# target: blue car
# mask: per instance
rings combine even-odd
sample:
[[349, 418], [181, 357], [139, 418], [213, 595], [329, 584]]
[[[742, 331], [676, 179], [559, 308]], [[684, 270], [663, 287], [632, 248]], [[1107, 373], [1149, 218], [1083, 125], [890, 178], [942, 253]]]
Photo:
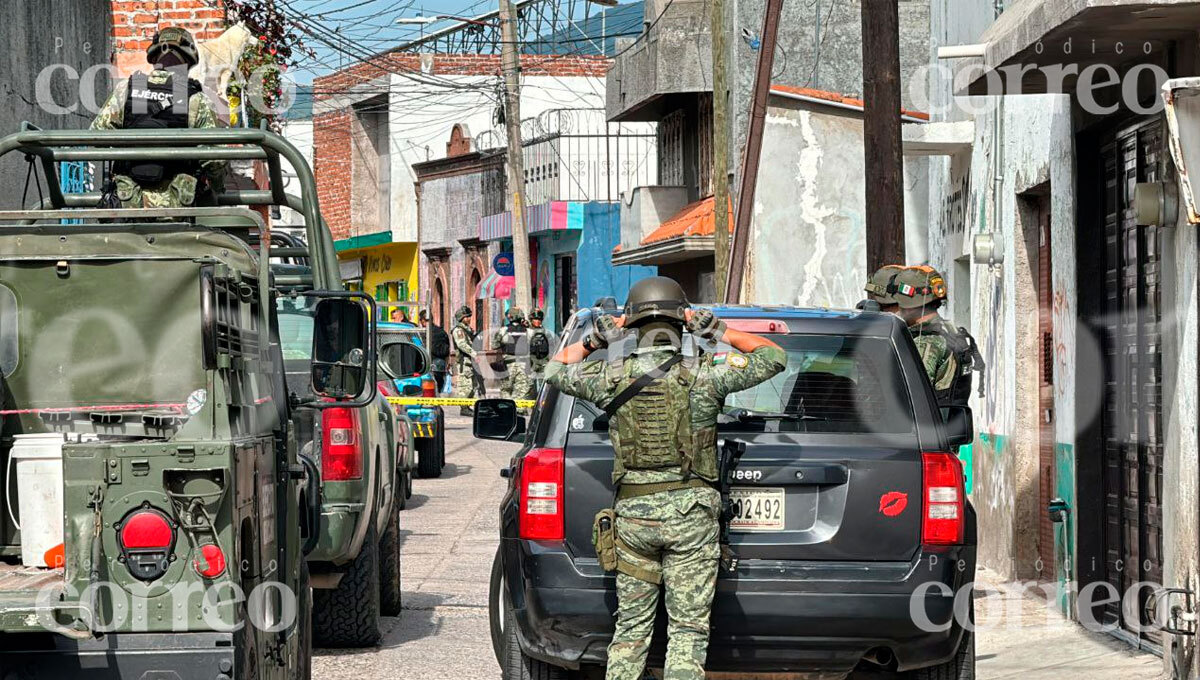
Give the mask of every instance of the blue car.
[[[422, 478], [436, 478], [441, 476], [445, 463], [444, 410], [439, 406], [423, 406], [410, 405], [396, 407], [405, 410], [411, 422], [417, 456], [416, 469]], [[428, 373], [384, 381], [391, 384], [380, 386], [390, 396], [423, 397], [437, 397], [440, 388], [432, 374]], [[398, 322], [378, 322], [379, 341], [381, 345], [393, 340], [404, 340], [421, 347], [425, 347], [425, 331], [412, 323]]]

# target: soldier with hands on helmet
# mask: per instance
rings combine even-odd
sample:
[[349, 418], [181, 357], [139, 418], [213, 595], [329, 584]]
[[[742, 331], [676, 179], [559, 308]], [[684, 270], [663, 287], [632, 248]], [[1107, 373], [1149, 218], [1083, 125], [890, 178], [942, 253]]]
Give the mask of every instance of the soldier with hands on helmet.
[[[717, 419], [727, 395], [750, 388], [784, 371], [787, 353], [767, 338], [727, 328], [709, 309], [691, 309], [679, 284], [668, 278], [652, 276], [633, 285], [622, 318], [600, 315], [583, 341], [563, 348], [547, 366], [546, 379], [564, 393], [598, 404], [609, 417], [609, 432], [614, 449], [613, 481], [617, 488], [616, 507], [597, 516], [598, 528], [605, 513], [615, 520], [615, 560], [606, 564], [617, 569], [618, 609], [616, 629], [608, 651], [607, 680], [641, 680], [651, 639], [661, 586], [665, 586], [669, 639], [664, 675], [669, 680], [703, 679], [709, 636], [709, 624], [718, 571], [721, 498], [718, 490]], [[682, 346], [684, 329], [701, 339], [731, 345], [733, 352], [685, 357]], [[627, 357], [585, 361], [594, 351], [612, 350], [630, 334], [637, 345]]]
[[[475, 363], [477, 352], [474, 346], [475, 333], [470, 324], [473, 314], [470, 308], [464, 305], [455, 314], [456, 325], [451, 332], [451, 341], [457, 356], [456, 360], [457, 376], [454, 385], [454, 397], [459, 398], [473, 398], [476, 393], [477, 378]], [[461, 406], [460, 415], [472, 415], [474, 411], [468, 406]]]
[[527, 325], [523, 309], [513, 306], [505, 314], [506, 324], [493, 333], [492, 348], [501, 351], [501, 362], [493, 366], [502, 373], [501, 397], [516, 400], [532, 399], [533, 385], [528, 360]]
[[[198, 81], [188, 78], [187, 72], [200, 61], [194, 37], [184, 28], [170, 27], [161, 30], [154, 37], [147, 51], [147, 60], [154, 67], [151, 73], [138, 72], [118, 83], [90, 127], [96, 130], [120, 130], [182, 128], [215, 128], [219, 126], [217, 114]], [[106, 193], [114, 193], [123, 208], [172, 208], [192, 206], [203, 189], [222, 190], [225, 161], [120, 161], [113, 165], [113, 187], [106, 188]]]
[[545, 368], [550, 358], [550, 354], [555, 343], [554, 339], [544, 326], [545, 312], [540, 309], [533, 309], [529, 316], [529, 328], [527, 329], [530, 367], [535, 383], [539, 383], [544, 375]]

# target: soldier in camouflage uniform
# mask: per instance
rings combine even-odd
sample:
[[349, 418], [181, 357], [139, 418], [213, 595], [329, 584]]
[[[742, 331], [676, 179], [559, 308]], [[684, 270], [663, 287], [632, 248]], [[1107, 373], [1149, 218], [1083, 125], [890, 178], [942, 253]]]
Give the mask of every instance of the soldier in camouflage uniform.
[[[600, 315], [585, 341], [563, 348], [548, 365], [545, 378], [561, 391], [606, 407], [645, 373], [659, 376], [649, 387], [616, 408], [608, 430], [615, 450], [613, 480], [618, 489], [616, 532], [618, 551], [618, 609], [616, 627], [608, 652], [607, 680], [641, 680], [652, 635], [661, 582], [665, 587], [669, 640], [664, 673], [665, 680], [698, 680], [704, 677], [711, 609], [718, 573], [720, 493], [713, 487], [718, 478], [716, 441], [717, 419], [726, 396], [764, 382], [784, 370], [786, 352], [765, 338], [726, 328], [708, 309], [691, 310], [679, 285], [669, 278], [653, 277], [638, 282], [631, 290], [622, 318]], [[732, 345], [734, 352], [685, 358], [680, 349], [685, 325], [695, 336]], [[628, 329], [636, 334], [637, 348], [625, 358], [584, 362], [591, 353], [614, 345]]]
[[[198, 63], [198, 54], [193, 36], [186, 29], [171, 27], [157, 33], [147, 51], [148, 60], [155, 68], [150, 74], [136, 73], [126, 80], [118, 83], [90, 127], [99, 130], [185, 128], [217, 128], [219, 123], [216, 112], [198, 82], [187, 78], [187, 71]], [[115, 163], [113, 169], [116, 197], [124, 208], [173, 208], [193, 205], [202, 181], [214, 190], [223, 189], [224, 161], [205, 161], [201, 163], [181, 162]]]
[[946, 285], [942, 276], [930, 267], [909, 267], [901, 270], [895, 277], [893, 284], [895, 290], [893, 294], [898, 310], [897, 315], [906, 322], [921, 356], [927, 374], [935, 392], [940, 394], [948, 391], [959, 372], [960, 366], [950, 343], [957, 334], [956, 329], [943, 319], [938, 312], [947, 298]]
[[533, 399], [533, 382], [528, 361], [527, 325], [523, 310], [519, 307], [511, 307], [506, 314], [507, 323], [493, 334], [493, 348], [503, 351], [503, 380], [500, 391], [502, 398], [518, 400]]
[[528, 330], [529, 360], [532, 377], [535, 383], [534, 388], [535, 395], [538, 391], [555, 342], [554, 338], [548, 333], [543, 324], [545, 315], [543, 310], [535, 309], [529, 314], [530, 326]]
[[[473, 314], [469, 307], [463, 306], [455, 314], [456, 325], [451, 332], [451, 341], [456, 353], [457, 374], [454, 386], [454, 397], [459, 398], [471, 398], [475, 397], [477, 379], [475, 365], [477, 353], [473, 345], [475, 338], [475, 334], [470, 324]], [[460, 415], [472, 415], [473, 411], [468, 405], [460, 408]]]

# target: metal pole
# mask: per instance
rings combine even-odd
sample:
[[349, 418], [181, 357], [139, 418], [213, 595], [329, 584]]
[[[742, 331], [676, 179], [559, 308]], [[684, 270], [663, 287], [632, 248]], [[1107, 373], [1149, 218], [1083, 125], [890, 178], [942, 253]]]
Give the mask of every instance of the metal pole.
[[758, 56], [748, 134], [742, 164], [742, 172], [736, 208], [736, 218], [729, 274], [725, 290], [725, 301], [733, 303], [739, 302], [743, 286], [743, 280], [761, 152], [777, 33], [783, 0], [768, 0], [762, 31], [760, 52]]
[[[725, 287], [729, 274], [730, 239], [729, 228], [729, 147], [727, 63], [727, 52], [724, 25], [724, 0], [711, 0], [712, 64], [713, 68], [712, 123], [712, 165], [711, 169], [714, 204], [714, 250], [715, 280], [719, 286]], [[720, 290], [715, 292], [719, 302], [725, 291]]]
[[507, 168], [512, 224], [516, 290], [513, 304], [529, 310], [531, 302], [530, 256], [527, 227], [525, 221], [525, 177], [521, 139], [520, 96], [520, 66], [517, 46], [516, 13], [512, 0], [499, 0], [499, 13], [502, 40], [501, 61], [505, 90], [505, 122], [507, 134]]
[[873, 272], [885, 264], [905, 264], [903, 173], [902, 136], [900, 113], [901, 107], [898, 0], [863, 0], [861, 13], [863, 47], [865, 184], [870, 195], [866, 224], [866, 263], [868, 272]]

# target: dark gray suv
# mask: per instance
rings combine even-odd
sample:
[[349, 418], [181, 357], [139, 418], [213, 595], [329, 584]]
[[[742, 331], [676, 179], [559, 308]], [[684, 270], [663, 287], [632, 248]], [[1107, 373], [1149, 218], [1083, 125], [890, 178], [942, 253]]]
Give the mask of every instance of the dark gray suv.
[[[721, 574], [714, 606], [707, 669], [719, 672], [848, 673], [855, 669], [882, 669], [913, 678], [945, 680], [974, 678], [974, 644], [970, 628], [976, 548], [975, 514], [965, 497], [961, 464], [952, 452], [973, 438], [971, 415], [967, 408], [939, 409], [910, 336], [898, 319], [886, 314], [769, 307], [718, 307], [714, 311], [732, 327], [766, 335], [788, 351], [788, 367], [771, 381], [727, 398], [718, 436], [747, 444], [733, 492], [732, 546], [741, 560], [735, 574]], [[476, 413], [476, 436], [526, 442], [504, 473], [512, 482], [500, 509], [501, 541], [493, 570], [491, 611], [493, 640], [506, 680], [602, 677], [616, 606], [615, 578], [600, 569], [590, 538], [594, 513], [612, 503], [612, 449], [601, 410], [546, 386], [528, 428], [508, 401], [481, 401]], [[563, 337], [574, 343], [603, 309], [577, 312]], [[649, 665], [660, 666], [665, 648], [665, 614], [661, 614]], [[688, 346], [686, 352], [721, 352], [728, 348]]]

